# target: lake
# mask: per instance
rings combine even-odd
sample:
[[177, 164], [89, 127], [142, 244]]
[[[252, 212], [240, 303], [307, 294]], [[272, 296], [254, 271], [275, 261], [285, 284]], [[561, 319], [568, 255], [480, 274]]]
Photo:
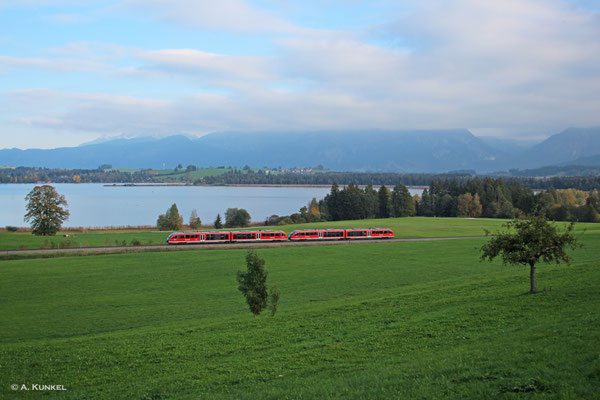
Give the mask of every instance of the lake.
[[[203, 224], [211, 224], [219, 213], [223, 219], [226, 208], [245, 208], [250, 214], [253, 222], [261, 222], [271, 215], [289, 215], [296, 212], [314, 197], [319, 200], [330, 192], [330, 187], [238, 187], [216, 186], [106, 186], [102, 184], [52, 184], [58, 192], [66, 197], [70, 214], [69, 220], [64, 223], [64, 227], [93, 227], [155, 225], [159, 215], [164, 214], [173, 203], [177, 204], [180, 213], [184, 218], [184, 223], [188, 223], [191, 211], [195, 208]], [[23, 219], [26, 203], [24, 197], [37, 185], [33, 184], [0, 184], [0, 227], [9, 226], [27, 226]], [[422, 189], [409, 189], [411, 195], [416, 193], [421, 194]]]

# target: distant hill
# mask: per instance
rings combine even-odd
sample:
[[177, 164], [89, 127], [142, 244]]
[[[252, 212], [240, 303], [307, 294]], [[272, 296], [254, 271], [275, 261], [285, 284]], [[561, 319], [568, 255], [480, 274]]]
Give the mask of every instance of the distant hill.
[[177, 165], [218, 166], [280, 166], [284, 167], [321, 165], [334, 170], [373, 171], [429, 172], [465, 169], [489, 169], [499, 156], [506, 157], [503, 153], [492, 148], [466, 130], [430, 130], [426, 131], [375, 131], [290, 133], [284, 132], [254, 133], [215, 133], [193, 140], [180, 135], [159, 139], [120, 139], [71, 148], [61, 148], [49, 150], [0, 150], [0, 164], [20, 166], [40, 166], [62, 168], [94, 168], [104, 163], [126, 168], [153, 168], [172, 167]]
[[443, 172], [461, 170], [475, 170], [479, 173], [519, 168], [523, 169], [565, 164], [574, 165], [574, 160], [596, 162], [600, 154], [600, 128], [570, 128], [532, 147], [518, 152], [513, 145], [504, 141], [503, 145], [507, 152], [498, 149], [498, 141], [494, 147], [477, 137], [467, 130], [440, 130], [321, 132], [236, 132], [214, 133], [195, 139], [180, 135], [157, 139], [153, 138], [119, 139], [91, 143], [77, 147], [46, 150], [34, 149], [26, 150], [12, 149], [0, 150], [0, 165], [23, 166], [36, 166], [58, 168], [96, 168], [103, 163], [124, 168], [172, 168], [178, 165], [215, 166], [294, 167], [322, 165], [328, 169], [340, 171], [407, 172]]
[[581, 166], [593, 166], [600, 167], [600, 154], [597, 154], [597, 155], [586, 157], [579, 158], [569, 163], [569, 164]]
[[507, 139], [492, 137], [481, 136], [480, 139], [492, 148], [503, 152], [509, 154], [516, 154], [521, 153], [525, 150], [532, 147], [537, 144], [541, 142], [540, 140], [525, 140]]
[[573, 162], [576, 160], [600, 154], [600, 127], [592, 128], [569, 128], [524, 151], [517, 157], [513, 160], [518, 164], [520, 168], [533, 168], [541, 166], [554, 165], [585, 165]]

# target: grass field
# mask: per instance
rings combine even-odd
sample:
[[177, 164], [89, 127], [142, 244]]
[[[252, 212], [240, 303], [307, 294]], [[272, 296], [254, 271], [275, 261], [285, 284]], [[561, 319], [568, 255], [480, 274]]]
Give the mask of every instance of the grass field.
[[[495, 230], [505, 221], [494, 219], [423, 218], [401, 218], [330, 222], [290, 225], [270, 227], [260, 227], [256, 229], [280, 229], [288, 233], [296, 229], [353, 227], [386, 227], [394, 230], [397, 238], [443, 237], [448, 236], [470, 236], [485, 235], [484, 229]], [[11, 233], [7, 232], [0, 232], [0, 250], [27, 249], [70, 247], [74, 248], [123, 245], [131, 245], [132, 240], [136, 239], [142, 244], [163, 244], [170, 232], [148, 231], [89, 231], [88, 233], [68, 232], [59, 232], [57, 236], [51, 237], [34, 236], [30, 233], [20, 232]], [[65, 234], [70, 234], [69, 238], [62, 237]]]
[[[363, 244], [339, 246], [263, 249], [270, 284], [277, 283], [283, 293], [276, 317], [264, 314], [254, 321], [236, 287], [235, 272], [244, 268], [245, 250], [150, 253], [10, 261], [0, 262], [0, 361], [0, 398], [39, 398], [40, 392], [11, 391], [10, 384], [60, 384], [69, 390], [62, 392], [44, 392], [44, 398], [87, 399], [209, 399], [438, 398], [474, 398], [597, 399], [600, 392], [600, 230], [588, 229], [581, 238], [585, 246], [575, 252], [572, 266], [541, 265], [538, 270], [539, 294], [528, 296], [528, 269], [478, 261], [478, 249], [486, 239], [467, 239], [458, 241]], [[422, 235], [437, 236], [449, 221], [432, 219], [431, 231], [422, 231]], [[456, 224], [469, 231], [469, 221], [456, 220]]]

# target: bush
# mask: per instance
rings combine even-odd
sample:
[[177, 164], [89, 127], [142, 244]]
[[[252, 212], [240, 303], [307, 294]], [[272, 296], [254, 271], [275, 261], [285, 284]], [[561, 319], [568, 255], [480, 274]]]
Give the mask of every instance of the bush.
[[134, 246], [140, 246], [141, 244], [141, 242], [137, 239], [135, 238], [131, 240], [131, 245]]
[[13, 226], [7, 226], [5, 227], [8, 232], [17, 232], [18, 228]]
[[232, 227], [244, 227], [248, 226], [251, 218], [249, 213], [244, 209], [230, 208], [226, 210], [225, 217], [226, 218], [225, 227], [231, 228]]

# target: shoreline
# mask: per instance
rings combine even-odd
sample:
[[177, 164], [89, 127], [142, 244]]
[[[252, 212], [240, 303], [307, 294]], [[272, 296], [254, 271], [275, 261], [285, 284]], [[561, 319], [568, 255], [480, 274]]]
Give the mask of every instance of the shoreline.
[[[144, 184], [133, 183], [129, 184], [105, 184], [104, 187], [167, 187], [171, 186], [180, 187], [254, 187], [295, 187], [318, 188], [330, 188], [332, 184], [200, 184], [196, 185], [177, 183], [162, 183]], [[430, 186], [414, 186], [404, 185], [410, 189], [425, 189]], [[341, 188], [346, 187], [349, 185], [343, 184], [337, 184]], [[369, 185], [356, 185], [362, 189]], [[375, 189], [384, 185], [373, 185]], [[394, 188], [391, 184], [389, 187]]]

